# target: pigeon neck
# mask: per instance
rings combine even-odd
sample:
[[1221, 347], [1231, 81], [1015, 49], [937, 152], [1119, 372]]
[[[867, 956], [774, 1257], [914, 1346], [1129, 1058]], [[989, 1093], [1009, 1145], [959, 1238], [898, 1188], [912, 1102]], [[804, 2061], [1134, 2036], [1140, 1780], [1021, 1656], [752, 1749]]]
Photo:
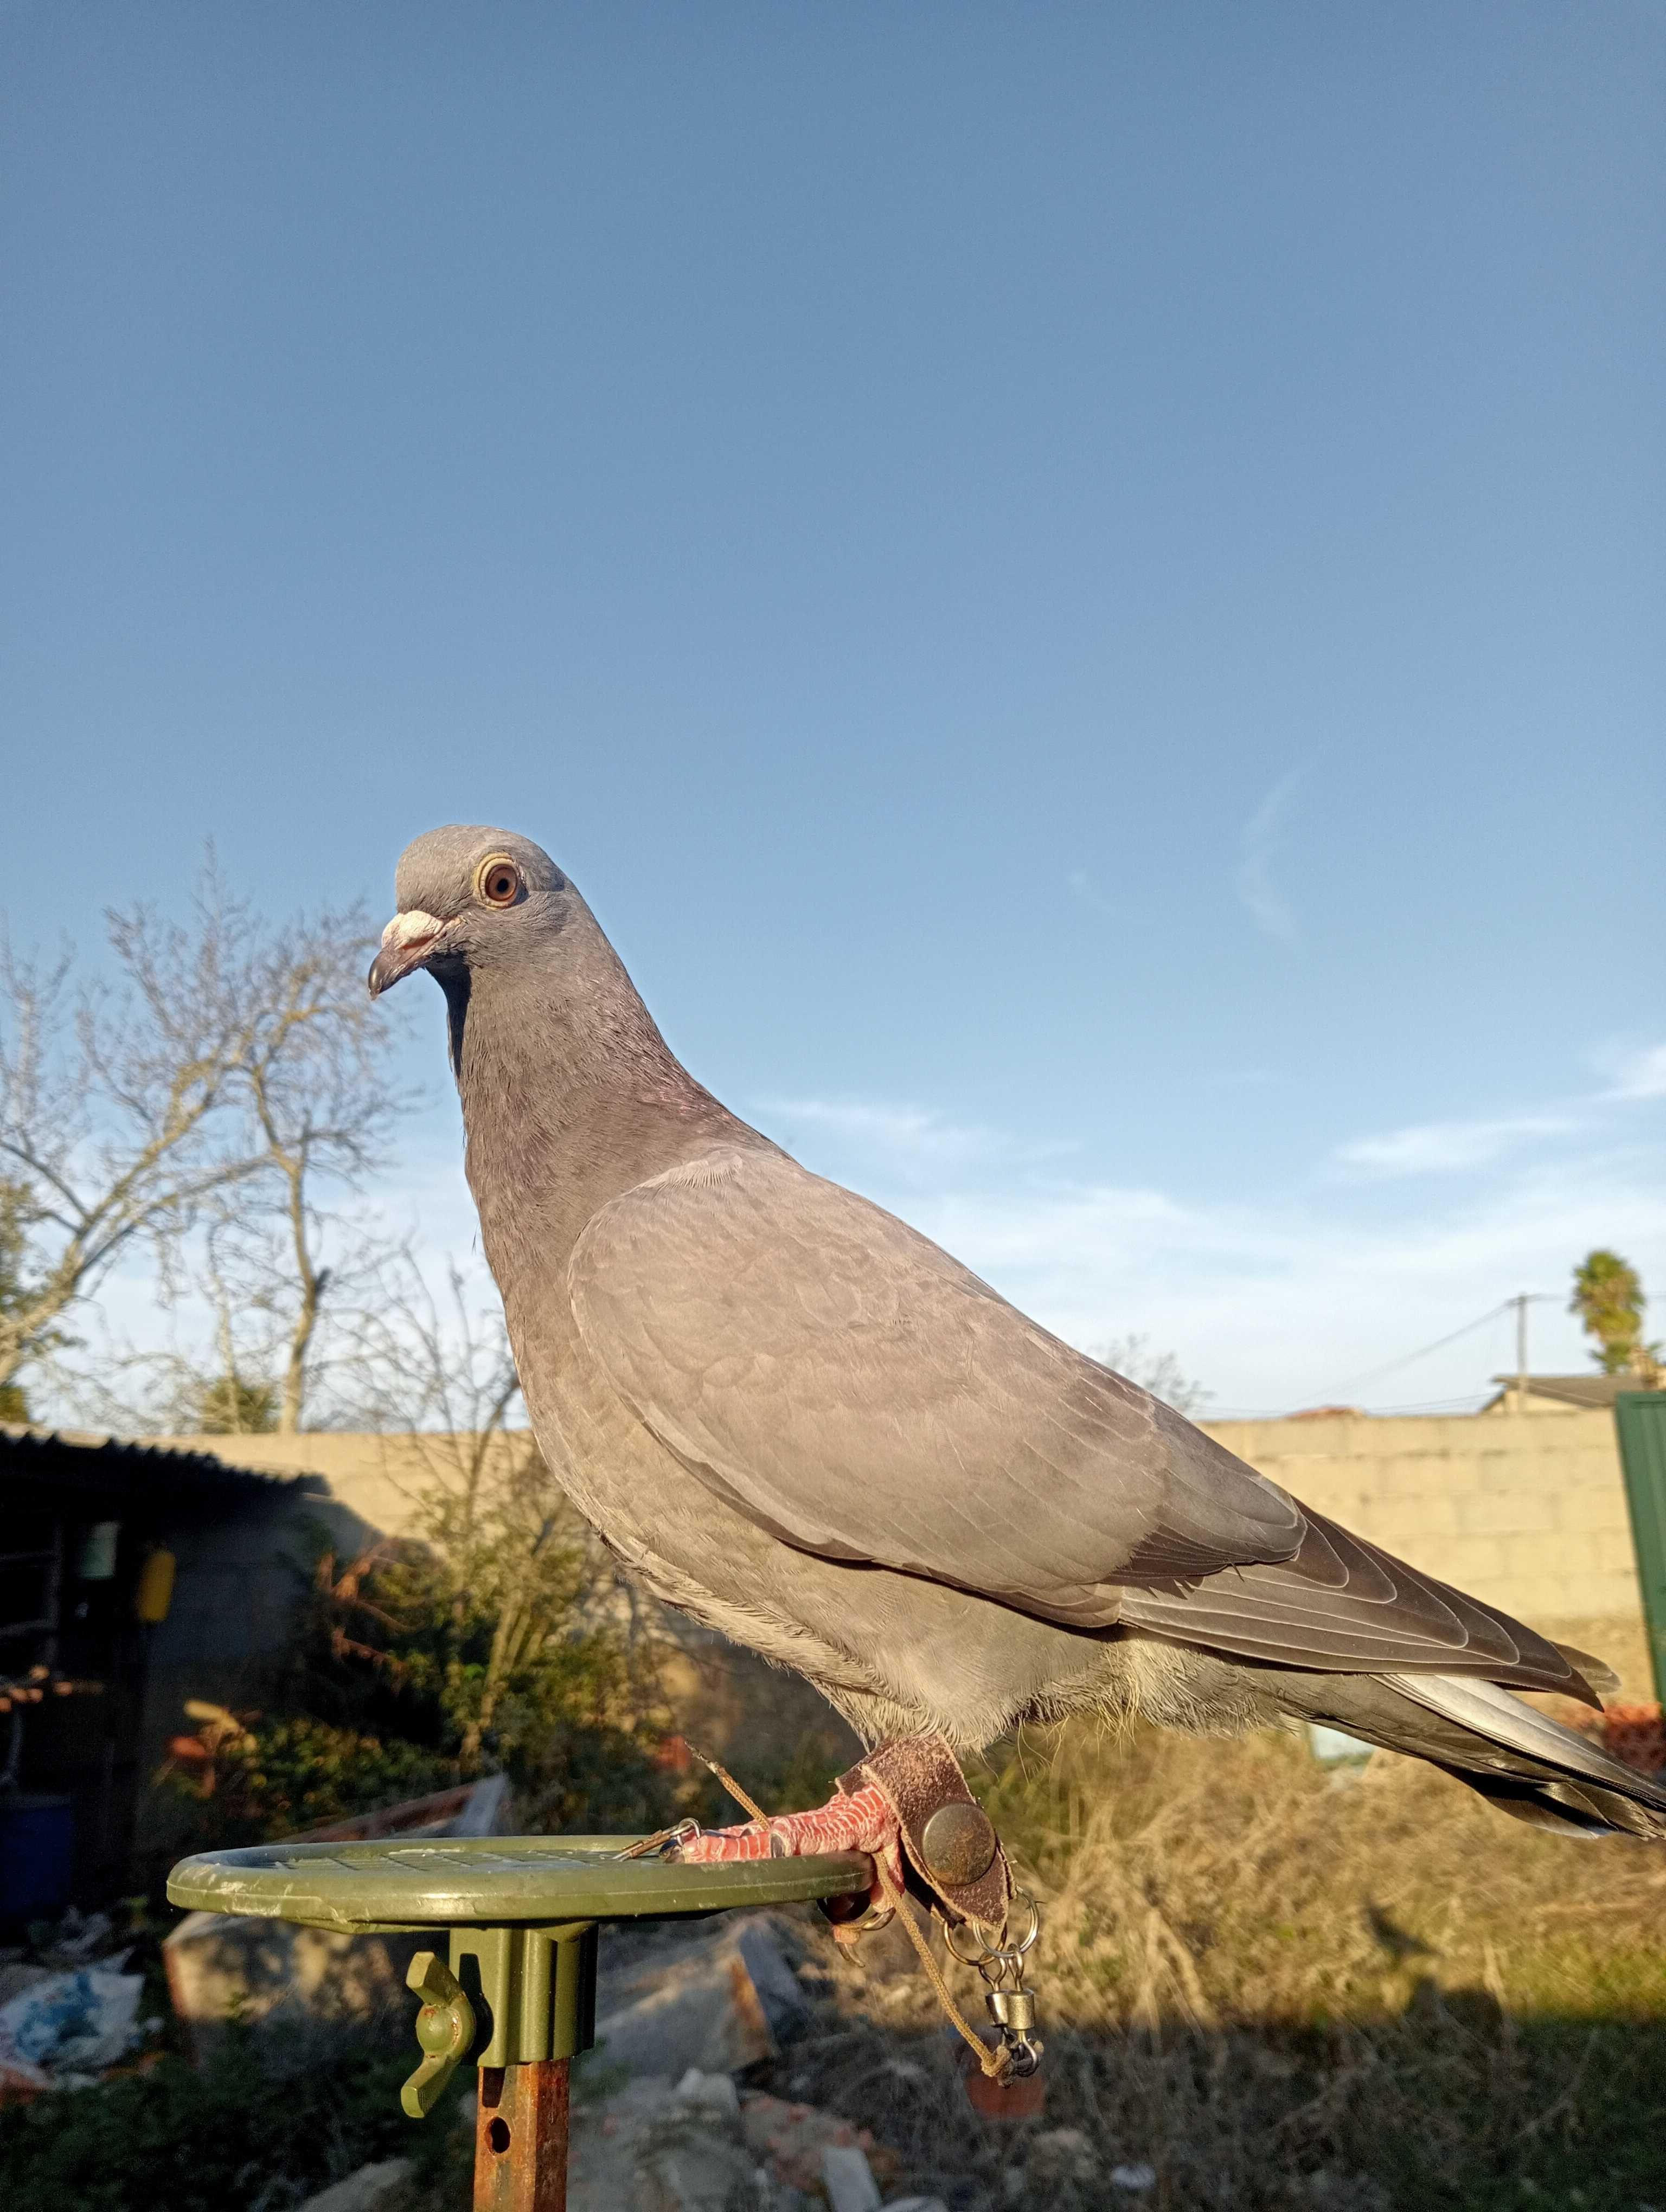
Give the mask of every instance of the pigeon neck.
[[563, 946], [562, 961], [480, 975], [448, 991], [453, 1059], [465, 1129], [467, 1176], [478, 1208], [487, 1254], [497, 1273], [499, 1255], [532, 1237], [544, 1262], [562, 1264], [586, 1224], [609, 1198], [742, 1127], [673, 1056], [612, 949], [593, 924], [582, 941]]

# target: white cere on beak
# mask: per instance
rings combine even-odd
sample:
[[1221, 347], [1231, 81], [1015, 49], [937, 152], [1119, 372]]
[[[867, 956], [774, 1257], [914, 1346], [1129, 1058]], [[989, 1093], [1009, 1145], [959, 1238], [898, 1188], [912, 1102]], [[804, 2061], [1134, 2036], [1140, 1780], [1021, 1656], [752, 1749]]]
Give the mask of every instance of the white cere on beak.
[[376, 998], [416, 969], [425, 965], [431, 951], [451, 925], [423, 909], [410, 909], [397, 914], [383, 930], [379, 951], [372, 963], [367, 980], [370, 996]]
[[445, 926], [440, 919], [421, 909], [412, 909], [396, 914], [385, 927], [380, 940], [383, 949], [405, 948], [437, 936]]

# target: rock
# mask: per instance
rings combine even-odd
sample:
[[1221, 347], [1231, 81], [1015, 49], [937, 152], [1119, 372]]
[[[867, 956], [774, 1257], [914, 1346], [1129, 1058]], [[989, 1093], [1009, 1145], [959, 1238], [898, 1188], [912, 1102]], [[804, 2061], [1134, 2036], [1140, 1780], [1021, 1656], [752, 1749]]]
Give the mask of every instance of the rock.
[[901, 2163], [895, 2153], [839, 2117], [814, 2107], [761, 2094], [745, 2097], [741, 2108], [742, 2128], [748, 2148], [778, 2184], [820, 2199], [826, 2192], [824, 2154], [828, 2148], [854, 2148], [862, 2154], [870, 2171], [882, 2182], [896, 2177]]
[[254, 2027], [288, 2027], [299, 2018], [358, 2024], [408, 2035], [412, 2014], [404, 1978], [416, 1950], [433, 1947], [431, 1936], [418, 1934], [359, 1936], [260, 1917], [192, 1912], [165, 1939], [162, 1950], [173, 2012], [185, 2026], [193, 2057], [202, 2062], [235, 2019]]
[[739, 2123], [740, 2111], [739, 2094], [731, 2075], [706, 2073], [691, 2067], [677, 2083], [673, 2094], [676, 2104], [698, 2111], [725, 2123]]
[[[881, 2194], [873, 2179], [897, 2176], [897, 2156], [835, 2114], [757, 2094], [739, 2100], [730, 2078], [690, 2069], [676, 2084], [663, 2077], [637, 2076], [606, 2100], [573, 2108], [568, 2212], [731, 2212], [732, 2206], [750, 2212], [880, 2212]], [[830, 2177], [825, 2163], [829, 2152], [840, 2153]]]
[[605, 1961], [598, 1997], [597, 2039], [605, 2063], [639, 2075], [680, 2078], [692, 2068], [704, 2074], [726, 2073], [775, 2057], [807, 2024], [808, 2008], [802, 1990], [764, 1916], [736, 1916], [709, 1936], [654, 1948], [613, 1966]]
[[648, 2129], [635, 2159], [641, 2212], [756, 2212], [760, 2200], [757, 2166], [739, 2138], [738, 2128], [733, 2134], [696, 2109], [685, 2107]]
[[1085, 2184], [1097, 2176], [1098, 2161], [1088, 2136], [1078, 2127], [1059, 2127], [1042, 2132], [1034, 2138], [1030, 2148], [1027, 2184]]
[[882, 2200], [866, 2154], [859, 2145], [829, 2144], [823, 2149], [822, 2181], [832, 2212], [881, 2212]]
[[376, 2163], [368, 2164], [305, 2201], [297, 2212], [375, 2212], [408, 2180], [413, 2170], [411, 2160], [397, 2158]]
[[635, 2164], [636, 2152], [649, 2126], [667, 2116], [673, 2102], [672, 2084], [667, 2080], [640, 2079], [630, 2081], [615, 2095], [598, 2103], [575, 2102], [571, 2118], [568, 2212], [624, 2212], [624, 2208], [635, 2206], [640, 2191]]

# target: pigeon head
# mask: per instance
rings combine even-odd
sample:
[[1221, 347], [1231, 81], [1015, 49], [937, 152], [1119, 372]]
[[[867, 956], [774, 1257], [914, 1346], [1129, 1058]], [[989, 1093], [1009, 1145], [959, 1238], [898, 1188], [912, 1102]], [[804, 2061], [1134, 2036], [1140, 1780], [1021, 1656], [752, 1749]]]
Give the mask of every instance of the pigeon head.
[[409, 845], [398, 861], [396, 880], [397, 914], [386, 926], [368, 978], [374, 998], [419, 967], [435, 970], [439, 979], [525, 959], [560, 927], [573, 892], [567, 878], [537, 844], [514, 833], [482, 826], [453, 824], [429, 832]]

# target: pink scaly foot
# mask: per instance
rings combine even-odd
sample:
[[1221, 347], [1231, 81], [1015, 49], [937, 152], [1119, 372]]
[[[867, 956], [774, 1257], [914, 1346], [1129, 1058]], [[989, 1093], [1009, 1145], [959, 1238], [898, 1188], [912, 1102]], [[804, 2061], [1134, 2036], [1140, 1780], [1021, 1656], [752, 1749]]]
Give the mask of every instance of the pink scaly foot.
[[[853, 1851], [862, 1852], [883, 1863], [899, 1890], [903, 1878], [900, 1830], [896, 1814], [879, 1790], [870, 1784], [850, 1793], [838, 1792], [822, 1808], [794, 1814], [775, 1815], [761, 1824], [755, 1820], [739, 1826], [701, 1832], [678, 1844], [677, 1856], [684, 1863], [708, 1863]], [[868, 1892], [872, 1908], [888, 1903], [877, 1873]]]

